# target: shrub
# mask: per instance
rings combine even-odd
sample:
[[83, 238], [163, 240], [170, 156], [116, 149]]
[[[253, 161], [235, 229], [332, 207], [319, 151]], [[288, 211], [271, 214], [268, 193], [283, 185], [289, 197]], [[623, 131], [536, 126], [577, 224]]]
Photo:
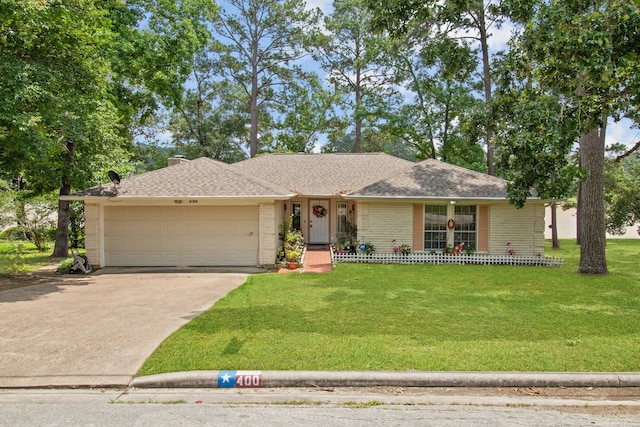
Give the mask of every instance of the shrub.
[[375, 247], [372, 243], [368, 242], [364, 242], [359, 245], [359, 249], [365, 253], [367, 254], [371, 254], [375, 253], [376, 248]]
[[282, 263], [283, 261], [292, 262], [298, 262], [303, 253], [304, 245], [304, 239], [301, 232], [297, 230], [291, 230], [293, 215], [289, 215], [283, 222], [280, 227], [280, 232], [279, 234], [282, 246], [278, 252], [276, 263]]

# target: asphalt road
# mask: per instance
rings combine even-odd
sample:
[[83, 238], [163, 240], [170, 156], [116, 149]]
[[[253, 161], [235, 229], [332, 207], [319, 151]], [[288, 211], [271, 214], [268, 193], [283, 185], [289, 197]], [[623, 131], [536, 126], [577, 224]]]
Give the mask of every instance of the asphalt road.
[[562, 396], [562, 390], [554, 396], [527, 395], [511, 390], [505, 392], [461, 389], [374, 390], [350, 389], [341, 390], [291, 389], [249, 390], [244, 392], [211, 389], [115, 390], [0, 390], [0, 426], [30, 426], [34, 425], [65, 426], [87, 425], [100, 426], [201, 426], [205, 425], [316, 426], [397, 426], [401, 425], [452, 426], [640, 426], [640, 402], [615, 398], [599, 399], [592, 396]]

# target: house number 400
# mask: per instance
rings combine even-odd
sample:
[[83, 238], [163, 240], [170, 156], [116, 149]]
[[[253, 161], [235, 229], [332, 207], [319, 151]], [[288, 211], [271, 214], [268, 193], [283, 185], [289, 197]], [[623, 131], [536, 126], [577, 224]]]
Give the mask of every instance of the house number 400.
[[236, 387], [261, 387], [261, 375], [257, 374], [251, 375], [236, 375]]

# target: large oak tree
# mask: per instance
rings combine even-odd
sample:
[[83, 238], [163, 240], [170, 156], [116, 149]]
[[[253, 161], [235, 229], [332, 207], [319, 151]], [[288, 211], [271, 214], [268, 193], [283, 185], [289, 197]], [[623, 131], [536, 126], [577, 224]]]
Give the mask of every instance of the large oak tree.
[[637, 2], [624, 0], [593, 0], [576, 2], [555, 1], [529, 2], [530, 9], [522, 8], [514, 18], [521, 20], [525, 30], [514, 41], [512, 58], [507, 63], [506, 75], [511, 75], [509, 102], [503, 102], [498, 107], [512, 114], [504, 125], [507, 138], [502, 139], [502, 163], [512, 180], [511, 197], [516, 204], [522, 204], [532, 188], [542, 197], [556, 197], [569, 191], [571, 180], [580, 172], [569, 160], [569, 153], [577, 142], [583, 178], [579, 188], [578, 215], [578, 236], [581, 247], [580, 272], [590, 274], [607, 274], [605, 247], [606, 229], [604, 195], [605, 135], [607, 120], [624, 117], [637, 118], [640, 101], [640, 9]]

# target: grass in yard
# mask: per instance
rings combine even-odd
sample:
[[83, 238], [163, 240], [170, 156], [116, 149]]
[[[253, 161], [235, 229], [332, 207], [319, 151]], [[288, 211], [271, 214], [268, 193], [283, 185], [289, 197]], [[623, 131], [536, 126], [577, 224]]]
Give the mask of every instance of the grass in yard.
[[340, 264], [329, 274], [264, 274], [251, 276], [248, 281], [167, 339], [140, 369], [140, 375], [189, 370], [394, 370], [449, 371], [640, 371], [640, 271], [638, 266], [640, 240], [608, 240], [609, 275], [603, 277], [578, 275], [579, 249], [572, 240], [565, 240], [560, 251], [547, 250], [547, 255], [565, 258], [565, 265], [560, 268], [458, 265], [388, 265]]
[[9, 275], [26, 273], [47, 265], [52, 262], [51, 256], [51, 251], [39, 252], [33, 243], [26, 241], [20, 241], [0, 240], [0, 275]]

